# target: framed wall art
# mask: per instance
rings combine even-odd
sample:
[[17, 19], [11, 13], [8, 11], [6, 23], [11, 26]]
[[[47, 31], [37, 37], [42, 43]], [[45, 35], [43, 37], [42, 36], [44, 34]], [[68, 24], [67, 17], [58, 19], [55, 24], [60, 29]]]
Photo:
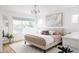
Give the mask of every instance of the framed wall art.
[[59, 27], [63, 26], [63, 13], [57, 13], [53, 14], [46, 16], [46, 26], [51, 27]]

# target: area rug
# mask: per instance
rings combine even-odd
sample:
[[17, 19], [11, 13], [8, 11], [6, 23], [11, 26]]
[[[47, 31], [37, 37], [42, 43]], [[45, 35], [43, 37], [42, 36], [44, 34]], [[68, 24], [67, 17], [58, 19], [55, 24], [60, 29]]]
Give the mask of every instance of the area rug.
[[[44, 53], [44, 51], [36, 47], [29, 44], [30, 43], [24, 44], [24, 41], [20, 41], [20, 42], [13, 43], [9, 45], [15, 52], [16, 53]], [[46, 52], [48, 53], [56, 53], [60, 50], [56, 47], [55, 47], [51, 48], [51, 49]]]

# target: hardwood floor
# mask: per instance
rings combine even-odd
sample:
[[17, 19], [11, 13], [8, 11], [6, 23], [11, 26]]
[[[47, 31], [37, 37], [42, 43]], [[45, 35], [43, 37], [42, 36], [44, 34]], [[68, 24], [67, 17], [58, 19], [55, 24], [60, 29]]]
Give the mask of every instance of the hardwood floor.
[[15, 51], [8, 45], [10, 44], [4, 44], [3, 47], [3, 53], [15, 53]]
[[22, 41], [24, 40], [20, 40], [16, 41], [13, 41], [15, 42], [3, 44], [3, 53], [15, 53], [15, 52], [9, 45], [13, 43], [20, 42], [18, 41]]
[[[3, 53], [15, 53], [15, 52], [10, 46], [9, 47], [10, 43], [5, 43], [7, 44], [3, 44]], [[22, 41], [21, 39], [20, 41]], [[17, 40], [16, 42], [18, 42]], [[15, 43], [14, 41], [13, 43]], [[11, 42], [11, 44], [12, 44], [12, 43]]]
[[[33, 52], [38, 52], [36, 51], [41, 52], [41, 50], [38, 51], [36, 47], [36, 50], [35, 48], [31, 48], [27, 46], [29, 48], [27, 48], [24, 46], [22, 44], [24, 44], [24, 41], [21, 41], [21, 42], [14, 42], [10, 44], [11, 43], [4, 44], [3, 47], [3, 53], [16, 53], [18, 51], [18, 50], [15, 50], [14, 52], [13, 48], [10, 47], [11, 44], [15, 44], [14, 47], [15, 46], [19, 47], [19, 50], [20, 49], [19, 52], [22, 52], [23, 51], [23, 53], [27, 52], [25, 53], [29, 53], [26, 51]], [[58, 53], [56, 52], [60, 51], [57, 47], [57, 46], [61, 46], [62, 45], [57, 45], [56, 47], [52, 48], [51, 47], [48, 51], [48, 53]], [[20, 45], [19, 43], [20, 43], [23, 43]], [[19, 44], [20, 46], [18, 46], [18, 44]], [[23, 48], [22, 50], [22, 45], [23, 47]], [[16, 44], [16, 43], [17, 43], [17, 46]], [[16, 47], [16, 49], [17, 49], [17, 48]], [[28, 51], [28, 49], [29, 49], [29, 50]], [[25, 49], [25, 52], [24, 51]], [[16, 52], [15, 52], [15, 51], [16, 51]]]

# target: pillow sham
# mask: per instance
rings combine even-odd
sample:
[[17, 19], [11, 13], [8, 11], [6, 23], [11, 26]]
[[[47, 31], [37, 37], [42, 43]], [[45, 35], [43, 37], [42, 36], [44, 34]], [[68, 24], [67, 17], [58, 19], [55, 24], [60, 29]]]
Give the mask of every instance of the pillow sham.
[[51, 35], [56, 31], [49, 31], [49, 34]]
[[54, 42], [59, 41], [62, 39], [61, 35], [53, 35], [54, 41]]
[[49, 32], [50, 31], [42, 31], [42, 33], [40, 34], [46, 35], [50, 35]]
[[54, 32], [53, 35], [61, 35], [61, 33], [59, 32]]

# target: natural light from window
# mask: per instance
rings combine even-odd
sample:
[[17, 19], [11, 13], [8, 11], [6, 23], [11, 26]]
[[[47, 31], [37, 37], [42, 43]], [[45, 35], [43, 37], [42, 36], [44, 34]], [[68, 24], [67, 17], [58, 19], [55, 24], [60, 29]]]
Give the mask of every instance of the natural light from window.
[[19, 20], [13, 20], [13, 33], [16, 34], [24, 34], [29, 33], [32, 32], [30, 33], [34, 32], [34, 27], [35, 21], [31, 21]]
[[72, 18], [72, 23], [79, 23], [79, 15], [73, 15]]
[[38, 27], [42, 27], [43, 26], [42, 23], [43, 25], [43, 20], [42, 19], [38, 19]]

